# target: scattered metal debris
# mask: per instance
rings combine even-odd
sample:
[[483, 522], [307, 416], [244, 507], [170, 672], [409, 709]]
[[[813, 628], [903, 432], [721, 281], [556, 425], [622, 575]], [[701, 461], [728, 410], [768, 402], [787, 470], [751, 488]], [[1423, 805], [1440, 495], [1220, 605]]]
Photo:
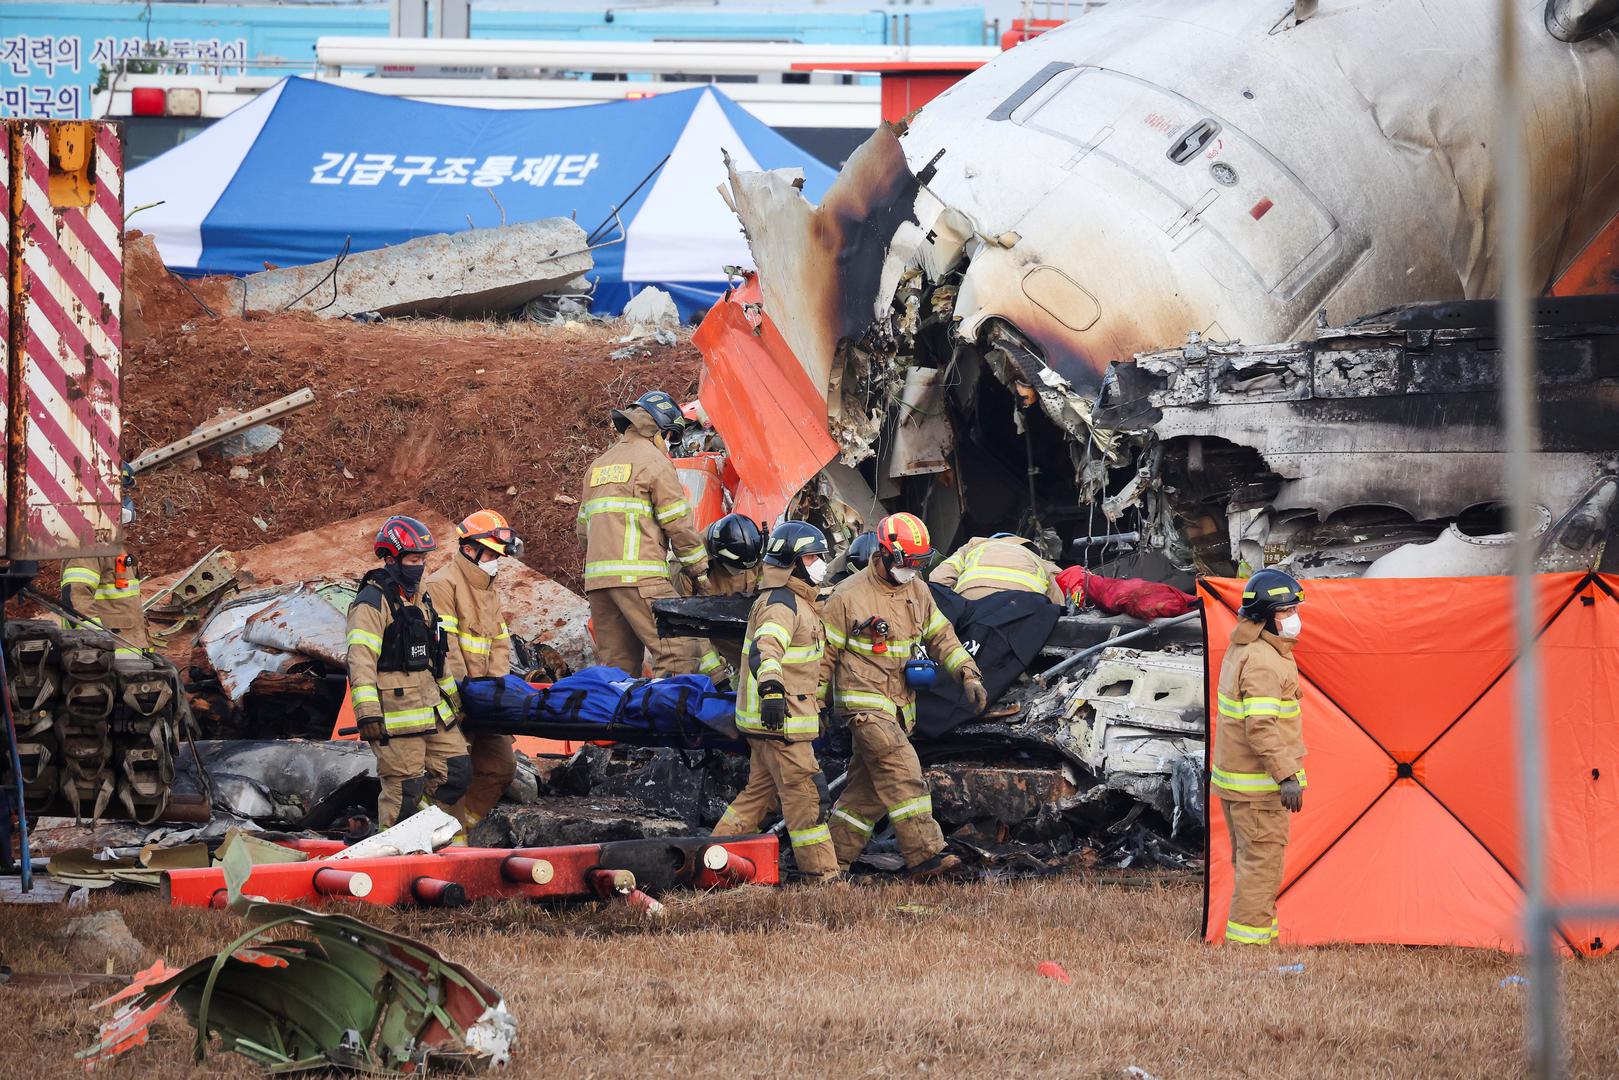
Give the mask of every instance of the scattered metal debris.
[[[390, 1073], [442, 1068], [478, 1071], [507, 1064], [517, 1028], [500, 995], [465, 967], [410, 937], [384, 932], [346, 915], [318, 913], [280, 904], [249, 903], [243, 913], [253, 928], [220, 951], [176, 971], [160, 962], [142, 972], [129, 987], [96, 1007], [119, 1006], [94, 1045], [77, 1055], [92, 1065], [110, 1060], [148, 1041], [150, 1024], [176, 1000], [196, 1031], [194, 1057], [205, 1059], [213, 1035], [228, 1049], [277, 1072], [324, 1068]], [[264, 940], [276, 932], [296, 931], [307, 937]]]

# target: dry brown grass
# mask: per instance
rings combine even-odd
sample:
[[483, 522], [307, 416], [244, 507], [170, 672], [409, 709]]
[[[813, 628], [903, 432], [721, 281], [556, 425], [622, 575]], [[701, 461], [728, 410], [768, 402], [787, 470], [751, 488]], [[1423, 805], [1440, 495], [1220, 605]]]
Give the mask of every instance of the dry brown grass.
[[[362, 909], [382, 925], [413, 932], [478, 971], [505, 994], [519, 1021], [521, 1041], [512, 1076], [649, 1075], [1007, 1076], [1122, 1077], [1134, 1065], [1155, 1077], [1493, 1077], [1519, 1074], [1522, 988], [1498, 985], [1518, 968], [1513, 957], [1479, 951], [1364, 947], [1241, 953], [1196, 942], [1201, 893], [1194, 884], [1138, 888], [1069, 878], [1022, 884], [732, 892], [672, 899], [664, 927], [652, 930], [623, 910], [549, 911], [516, 905], [408, 914]], [[73, 1050], [89, 1043], [95, 1026], [77, 1001], [0, 988], [0, 1077], [67, 1075]], [[1601, 960], [1568, 962], [1564, 977], [1572, 1073], [1582, 1077], [1619, 1076], [1619, 965]], [[170, 961], [190, 959], [239, 931], [240, 919], [223, 913], [167, 910], [147, 896], [97, 899], [118, 906], [140, 939], [161, 945]], [[194, 1070], [184, 1020], [171, 1019], [118, 1072], [144, 1076], [257, 1075], [228, 1054]], [[16, 970], [56, 969], [49, 933], [67, 912], [15, 907], [0, 909], [0, 944]], [[1039, 962], [1060, 961], [1074, 981], [1066, 986], [1035, 974]], [[1276, 966], [1303, 961], [1303, 974], [1278, 974]]]

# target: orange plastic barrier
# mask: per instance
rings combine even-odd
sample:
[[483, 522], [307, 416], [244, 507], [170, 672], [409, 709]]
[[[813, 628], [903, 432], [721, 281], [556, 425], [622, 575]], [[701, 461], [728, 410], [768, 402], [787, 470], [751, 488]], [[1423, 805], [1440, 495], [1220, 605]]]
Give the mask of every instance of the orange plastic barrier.
[[[1510, 578], [1496, 578], [1322, 580], [1306, 581], [1302, 634], [1294, 654], [1299, 666], [1308, 778], [1303, 811], [1293, 817], [1278, 910], [1282, 943], [1380, 943], [1477, 946], [1522, 951], [1524, 899], [1512, 703], [1514, 658]], [[1619, 860], [1612, 857], [1619, 834], [1619, 577], [1576, 573], [1536, 578], [1547, 778], [1546, 842], [1552, 898], [1561, 903], [1619, 899]], [[1241, 591], [1241, 580], [1200, 580], [1207, 640], [1208, 745], [1212, 747], [1217, 714], [1213, 699]], [[1219, 805], [1210, 805], [1203, 937], [1213, 943], [1223, 939], [1232, 882], [1229, 840]], [[1564, 950], [1602, 955], [1619, 943], [1619, 922], [1562, 924], [1556, 939]]]

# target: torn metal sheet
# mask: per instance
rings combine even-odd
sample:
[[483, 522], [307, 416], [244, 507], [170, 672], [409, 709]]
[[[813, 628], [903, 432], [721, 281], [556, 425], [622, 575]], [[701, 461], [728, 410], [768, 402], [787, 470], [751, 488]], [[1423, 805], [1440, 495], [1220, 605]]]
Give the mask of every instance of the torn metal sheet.
[[[160, 963], [140, 974], [131, 986], [96, 1007], [119, 1006], [94, 1045], [77, 1055], [92, 1065], [107, 1061], [147, 1042], [149, 1025], [176, 1000], [196, 1031], [194, 1054], [199, 1062], [205, 1057], [216, 1034], [225, 1048], [277, 1072], [332, 1067], [371, 1072], [453, 1069], [476, 1071], [507, 1064], [517, 1028], [500, 995], [470, 971], [414, 939], [381, 931], [347, 915], [316, 913], [284, 904], [247, 904], [244, 913], [253, 928], [221, 951], [177, 971]], [[273, 931], [301, 933], [307, 938], [265, 940]]]
[[[1355, 576], [1380, 563], [1379, 573], [1489, 573], [1501, 571], [1503, 485], [1494, 304], [1483, 301], [1412, 305], [1317, 330], [1316, 340], [1261, 346], [1191, 340], [1180, 348], [1147, 353], [1110, 369], [1093, 421], [1128, 436], [1132, 457], [1152, 481], [1133, 494], [1128, 507], [1150, 534], [1149, 542], [1183, 565], [1225, 574], [1279, 564], [1308, 576]], [[1608, 542], [1619, 524], [1614, 505], [1619, 468], [1619, 299], [1584, 297], [1545, 300], [1536, 309], [1537, 405], [1542, 419], [1531, 491], [1541, 517], [1541, 569], [1605, 567], [1619, 555]]]
[[296, 653], [255, 645], [247, 640], [246, 629], [252, 616], [272, 607], [280, 597], [280, 590], [258, 590], [230, 600], [215, 609], [199, 630], [197, 642], [205, 651], [222, 687], [233, 702], [239, 703], [246, 694], [257, 676], [264, 672], [283, 673], [300, 659]]
[[837, 448], [827, 431], [824, 390], [815, 386], [802, 370], [774, 324], [758, 312], [759, 286], [751, 279], [716, 303], [692, 337], [705, 360], [699, 398], [715, 429], [723, 436], [730, 461], [739, 478], [733, 510], [756, 520], [772, 521], [781, 516], [797, 491], [836, 455]]
[[939, 368], [911, 368], [906, 371], [894, 434], [893, 453], [886, 472], [892, 478], [940, 473], [951, 469], [954, 449], [954, 437], [944, 400], [946, 386]]
[[350, 806], [374, 806], [380, 786], [375, 776], [375, 755], [361, 742], [281, 740], [200, 740], [183, 748], [177, 760], [177, 792], [189, 792], [197, 786], [193, 748], [211, 780], [215, 809], [243, 818], [297, 828], [320, 828], [328, 825]]
[[391, 827], [346, 847], [329, 858], [336, 860], [373, 858], [396, 855], [432, 852], [451, 843], [463, 827], [456, 819], [437, 806], [427, 806]]
[[357, 591], [355, 582], [325, 581], [304, 581], [277, 595], [268, 606], [258, 609], [246, 618], [242, 635], [244, 642], [282, 653], [294, 653], [321, 659], [337, 667], [346, 668], [346, 648], [347, 612]]

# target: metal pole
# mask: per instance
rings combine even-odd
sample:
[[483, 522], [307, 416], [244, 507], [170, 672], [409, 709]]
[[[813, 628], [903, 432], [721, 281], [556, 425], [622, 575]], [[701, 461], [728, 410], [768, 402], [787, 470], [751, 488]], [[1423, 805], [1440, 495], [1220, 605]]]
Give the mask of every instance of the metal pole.
[[[5, 666], [4, 656], [0, 653], [0, 707], [3, 707], [10, 769], [15, 784], [19, 833], [19, 862], [21, 891], [27, 893], [32, 891], [32, 872], [27, 813], [25, 801], [26, 792], [22, 772], [15, 721], [12, 710], [9, 689], [9, 675]], [[0, 627], [4, 622], [3, 615], [0, 615]]]
[[1530, 330], [1529, 236], [1527, 181], [1522, 139], [1524, 93], [1520, 68], [1517, 17], [1522, 5], [1511, 0], [1497, 0], [1500, 40], [1494, 157], [1498, 189], [1496, 222], [1502, 267], [1498, 323], [1504, 363], [1499, 391], [1507, 434], [1506, 481], [1513, 539], [1513, 617], [1516, 647], [1514, 696], [1523, 869], [1526, 904], [1524, 922], [1527, 953], [1526, 1033], [1529, 1074], [1539, 1080], [1553, 1080], [1560, 1075], [1557, 970], [1547, 915], [1544, 840], [1545, 776], [1540, 714], [1540, 673], [1536, 652], [1534, 511], [1532, 501], [1531, 454], [1536, 443], [1536, 410], [1533, 347]]

